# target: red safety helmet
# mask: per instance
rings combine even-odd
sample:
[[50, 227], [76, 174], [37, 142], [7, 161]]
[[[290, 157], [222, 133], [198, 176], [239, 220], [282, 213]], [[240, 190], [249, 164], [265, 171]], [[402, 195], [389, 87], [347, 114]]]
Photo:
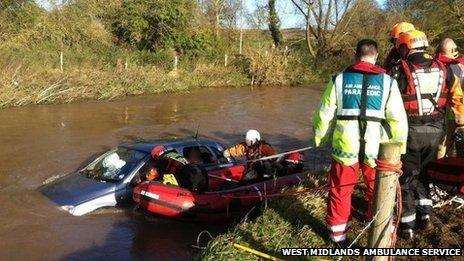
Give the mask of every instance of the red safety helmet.
[[405, 45], [406, 46], [408, 50], [417, 49], [424, 49], [428, 47], [429, 47], [429, 43], [427, 37], [424, 32], [422, 32], [417, 30], [413, 30], [411, 31], [405, 32], [401, 34], [397, 40], [396, 44], [396, 48], [399, 49], [401, 45]]
[[406, 22], [402, 22], [394, 25], [391, 31], [391, 39], [398, 39], [401, 34], [410, 31], [415, 30], [415, 28], [413, 24]]
[[168, 150], [162, 145], [158, 145], [156, 146], [152, 149], [151, 154], [152, 158], [155, 159], [160, 157]]

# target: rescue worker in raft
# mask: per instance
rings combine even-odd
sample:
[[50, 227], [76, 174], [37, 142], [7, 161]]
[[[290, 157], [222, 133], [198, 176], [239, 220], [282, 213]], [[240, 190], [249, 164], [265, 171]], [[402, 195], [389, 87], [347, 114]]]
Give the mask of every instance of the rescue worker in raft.
[[367, 187], [366, 192], [368, 207], [367, 218], [371, 217], [375, 175], [375, 168], [380, 142], [387, 141], [402, 143], [402, 152], [405, 152], [407, 136], [407, 120], [405, 111], [402, 106], [402, 100], [395, 80], [387, 74], [385, 70], [375, 65], [378, 57], [378, 44], [374, 41], [367, 38], [358, 42], [356, 50], [356, 62], [342, 72], [334, 76], [328, 84], [322, 96], [320, 105], [313, 115], [313, 128], [315, 147], [332, 144], [332, 163], [328, 178], [329, 192], [326, 220], [331, 240], [341, 247], [347, 247], [347, 232], [350, 226], [351, 212], [351, 198], [354, 187], [358, 180], [358, 174], [360, 169]]
[[[453, 73], [456, 77], [460, 79], [461, 83], [461, 89], [464, 89], [464, 57], [460, 56], [458, 51], [457, 46], [453, 40], [449, 38], [444, 38], [440, 43], [437, 49], [435, 58], [447, 66]], [[446, 113], [445, 127], [445, 131], [439, 146], [437, 158], [441, 158], [447, 156], [452, 157], [456, 157], [455, 138], [453, 137], [458, 137], [464, 136], [464, 127], [456, 128], [455, 120], [455, 116], [449, 106], [447, 106]], [[464, 153], [464, 149], [460, 148], [463, 151], [459, 151], [462, 158]]]
[[390, 51], [384, 63], [384, 67], [388, 73], [396, 66], [398, 65], [402, 58], [396, 47], [396, 42], [399, 37], [401, 33], [407, 32], [415, 29], [414, 25], [410, 23], [405, 22], [401, 22], [394, 25], [391, 31], [391, 35], [389, 40], [392, 44], [393, 46]]
[[228, 158], [231, 157], [245, 157], [247, 161], [247, 172], [242, 180], [246, 181], [250, 181], [269, 177], [274, 174], [275, 171], [272, 160], [266, 160], [251, 162], [250, 161], [264, 157], [271, 156], [276, 154], [276, 150], [269, 144], [265, 141], [261, 139], [260, 133], [256, 130], [248, 130], [245, 136], [245, 142], [240, 143], [228, 149], [223, 152], [224, 157]]
[[416, 226], [416, 219], [420, 220], [419, 227], [426, 228], [430, 225], [430, 216], [432, 208], [432, 202], [429, 197], [428, 182], [424, 167], [432, 160], [436, 158], [439, 142], [444, 130], [444, 110], [448, 104], [455, 114], [456, 125], [464, 125], [464, 116], [463, 95], [460, 86], [460, 80], [441, 62], [432, 58], [425, 50], [429, 45], [426, 35], [420, 31], [414, 30], [401, 34], [397, 41], [397, 47], [403, 59], [399, 65], [392, 70], [393, 75], [398, 81], [399, 89], [402, 95], [405, 110], [408, 116], [409, 131], [408, 132], [407, 153], [402, 157], [403, 173], [400, 179], [402, 194], [402, 204], [403, 208], [401, 220], [401, 237], [412, 240]]
[[[152, 159], [156, 162], [154, 163], [157, 179], [161, 180], [164, 184], [168, 184], [182, 187], [194, 191], [205, 191], [208, 187], [208, 174], [204, 168], [195, 162], [191, 163], [180, 154], [173, 150], [169, 151], [162, 145], [158, 145], [153, 148], [151, 152]], [[153, 170], [150, 170], [151, 175], [153, 175]]]

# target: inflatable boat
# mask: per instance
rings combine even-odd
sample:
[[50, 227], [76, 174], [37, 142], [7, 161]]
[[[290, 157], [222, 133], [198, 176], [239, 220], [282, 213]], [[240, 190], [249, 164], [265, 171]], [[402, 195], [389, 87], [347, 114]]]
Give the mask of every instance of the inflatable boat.
[[232, 189], [195, 193], [177, 186], [163, 184], [159, 182], [143, 182], [134, 188], [133, 197], [134, 201], [140, 208], [153, 214], [169, 218], [208, 221], [220, 221], [242, 216], [249, 212], [252, 208], [265, 199], [267, 195], [275, 194], [281, 192], [283, 188], [300, 184], [305, 179], [306, 174], [299, 173], [275, 178], [251, 184], [243, 185]]
[[464, 195], [464, 158], [457, 158], [449, 157], [436, 160], [430, 163], [427, 168], [427, 173], [429, 177], [433, 183], [438, 185], [448, 193], [452, 195], [456, 195], [460, 194]]

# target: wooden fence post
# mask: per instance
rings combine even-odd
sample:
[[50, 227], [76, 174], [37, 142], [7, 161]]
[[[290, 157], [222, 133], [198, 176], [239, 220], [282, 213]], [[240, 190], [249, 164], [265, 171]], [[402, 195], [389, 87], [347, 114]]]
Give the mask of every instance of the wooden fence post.
[[227, 67], [228, 63], [228, 56], [229, 55], [225, 54], [224, 61], [224, 66]]
[[[371, 225], [369, 232], [368, 243], [368, 248], [389, 248], [391, 243], [393, 214], [395, 203], [398, 174], [392, 171], [377, 171], [375, 179], [375, 189], [372, 216], [378, 215]], [[385, 161], [392, 165], [396, 165], [400, 162], [401, 150], [401, 143], [381, 143], [379, 151], [379, 160]], [[388, 260], [388, 257], [376, 257], [375, 260]], [[367, 258], [367, 260], [372, 260], [372, 258]]]
[[174, 58], [174, 71], [176, 71], [178, 66], [178, 56], [177, 54]]
[[64, 55], [62, 51], [60, 53], [60, 69], [62, 73], [63, 71], [63, 67], [64, 59]]

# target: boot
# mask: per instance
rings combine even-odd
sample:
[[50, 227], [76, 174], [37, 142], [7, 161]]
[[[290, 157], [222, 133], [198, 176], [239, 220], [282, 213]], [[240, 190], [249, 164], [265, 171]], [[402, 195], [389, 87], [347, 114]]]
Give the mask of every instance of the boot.
[[403, 239], [408, 240], [412, 240], [414, 237], [414, 231], [411, 229], [402, 229], [400, 232], [400, 237]]
[[432, 226], [430, 219], [430, 215], [426, 214], [428, 215], [423, 215], [420, 220], [419, 225], [420, 228], [426, 230], [431, 228]]

